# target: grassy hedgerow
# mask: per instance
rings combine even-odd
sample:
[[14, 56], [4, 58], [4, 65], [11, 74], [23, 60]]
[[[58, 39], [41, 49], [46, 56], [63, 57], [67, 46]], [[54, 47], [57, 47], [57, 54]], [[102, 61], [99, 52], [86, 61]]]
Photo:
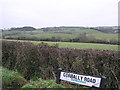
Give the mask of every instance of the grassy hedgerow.
[[21, 77], [21, 73], [20, 75], [17, 71], [11, 71], [5, 68], [1, 67], [1, 70], [0, 70], [2, 73], [2, 87], [5, 88], [18, 88], [24, 85], [26, 82], [25, 78], [22, 76]]

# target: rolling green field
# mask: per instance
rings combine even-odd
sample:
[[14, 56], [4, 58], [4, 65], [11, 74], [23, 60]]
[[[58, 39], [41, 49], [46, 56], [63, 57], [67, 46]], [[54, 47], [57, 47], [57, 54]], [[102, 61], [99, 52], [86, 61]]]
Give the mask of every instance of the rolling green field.
[[78, 49], [91, 49], [96, 50], [94, 49], [103, 50], [111, 50], [120, 51], [118, 48], [118, 46], [120, 46], [120, 45], [116, 45], [105, 44], [101, 44], [87, 43], [79, 43], [65, 42], [55, 42], [41, 41], [34, 41], [20, 40], [12, 40], [4, 39], [2, 40], [8, 41], [12, 41], [25, 42], [30, 42], [36, 44], [38, 44], [42, 42], [44, 43], [48, 43], [48, 45], [53, 45], [58, 44], [58, 47], [61, 48], [65, 48]]
[[[23, 29], [24, 30], [4, 30], [2, 33], [2, 34], [4, 38], [2, 39], [7, 40], [7, 38], [17, 39], [19, 38], [20, 40], [19, 41], [31, 42], [37, 44], [42, 42], [47, 43], [50, 45], [58, 44], [59, 49], [60, 48], [64, 48], [81, 49], [92, 49], [109, 50], [114, 50], [118, 51], [118, 47], [119, 45], [104, 44], [100, 44], [88, 42], [86, 43], [87, 42], [82, 43], [84, 42], [75, 43], [71, 42], [66, 42], [68, 40], [77, 38], [81, 40], [82, 39], [84, 39], [84, 33], [86, 38], [87, 37], [85, 40], [90, 39], [88, 40], [93, 41], [97, 39], [98, 40], [102, 40], [108, 42], [112, 41], [113, 43], [114, 41], [117, 42], [118, 40], [118, 33], [108, 32], [109, 33], [101, 32], [101, 31], [89, 28], [84, 27], [86, 28], [77, 27], [79, 28], [73, 27], [66, 27], [68, 28], [62, 27], [53, 27], [49, 28], [42, 28], [29, 31], [29, 30], [27, 31]], [[53, 40], [59, 40], [59, 42], [50, 42]], [[10, 39], [7, 41], [17, 41], [15, 40], [10, 40]], [[41, 39], [45, 40], [46, 41], [41, 41]], [[33, 40], [39, 40], [37, 41], [31, 41]], [[63, 40], [64, 42], [60, 42]], [[29, 41], [26, 40], [31, 40]], [[81, 33], [81, 37], [80, 35]]]
[[[45, 31], [42, 29], [37, 29], [32, 31], [28, 31], [12, 30], [4, 30], [6, 31], [2, 32], [2, 36], [3, 34], [4, 38], [16, 38], [21, 37], [32, 38], [43, 39], [55, 37], [57, 39], [65, 40], [70, 39], [72, 39], [78, 37], [80, 34], [85, 33], [87, 34], [85, 35], [89, 37], [89, 38], [93, 37], [91, 38], [96, 38], [96, 39], [109, 41], [112, 40], [118, 40], [118, 33], [106, 33], [91, 29], [87, 29], [73, 28], [65, 28], [61, 29], [61, 27], [59, 31], [59, 29], [57, 30], [53, 30]], [[66, 33], [66, 32], [70, 32], [71, 34]], [[65, 33], [60, 33], [60, 32], [64, 32]]]

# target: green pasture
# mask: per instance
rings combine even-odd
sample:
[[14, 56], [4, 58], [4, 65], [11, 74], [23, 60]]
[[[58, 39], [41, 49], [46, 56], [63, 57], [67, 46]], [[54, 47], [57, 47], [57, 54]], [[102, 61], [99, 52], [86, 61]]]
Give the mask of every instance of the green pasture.
[[65, 48], [78, 49], [91, 49], [96, 50], [94, 49], [103, 50], [111, 50], [120, 51], [118, 50], [118, 46], [120, 46], [120, 45], [114, 45], [106, 44], [102, 44], [88, 43], [80, 43], [66, 42], [55, 42], [41, 41], [34, 41], [20, 40], [12, 40], [4, 39], [2, 40], [8, 41], [12, 41], [25, 42], [30, 42], [36, 44], [42, 43], [40, 42], [47, 43], [49, 45], [53, 45], [58, 44], [58, 47], [61, 48]]
[[[63, 39], [61, 40], [72, 39], [78, 37], [80, 34], [85, 33], [86, 33], [87, 36], [91, 38], [95, 38], [97, 39], [109, 41], [112, 40], [118, 40], [118, 36], [117, 32], [116, 34], [111, 33], [113, 34], [109, 33], [104, 33], [96, 30], [88, 29], [72, 28], [70, 28], [68, 29], [59, 30], [55, 31], [49, 31], [45, 32], [41, 29], [39, 29], [32, 31], [26, 31], [12, 30], [13, 31], [6, 30], [3, 32], [2, 33], [3, 36], [5, 36], [5, 38], [11, 37], [14, 38], [23, 37], [30, 38], [34, 38], [43, 39], [55, 37], [57, 39]], [[72, 34], [56, 33], [54, 32], [71, 32]]]

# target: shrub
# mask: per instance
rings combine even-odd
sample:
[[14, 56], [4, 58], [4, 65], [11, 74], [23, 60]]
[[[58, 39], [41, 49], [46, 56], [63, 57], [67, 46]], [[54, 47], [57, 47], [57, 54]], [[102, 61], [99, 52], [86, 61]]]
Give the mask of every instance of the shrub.
[[56, 79], [57, 68], [61, 67], [63, 69], [71, 72], [89, 75], [93, 75], [100, 76], [98, 75], [106, 76], [107, 78], [106, 83], [106, 87], [108, 88], [112, 87], [113, 88], [118, 88], [119, 84], [118, 80], [120, 79], [120, 73], [119, 69], [120, 63], [117, 51], [99, 50], [92, 50], [90, 49], [86, 50], [68, 49], [58, 48], [51, 46], [45, 45], [43, 44], [35, 45], [31, 43], [16, 42], [12, 42], [8, 41], [9, 42], [3, 41], [2, 50], [3, 48], [2, 53], [3, 55], [2, 60], [3, 66], [8, 68], [9, 69], [13, 70], [17, 70], [28, 80], [29, 80], [36, 77], [44, 79]]

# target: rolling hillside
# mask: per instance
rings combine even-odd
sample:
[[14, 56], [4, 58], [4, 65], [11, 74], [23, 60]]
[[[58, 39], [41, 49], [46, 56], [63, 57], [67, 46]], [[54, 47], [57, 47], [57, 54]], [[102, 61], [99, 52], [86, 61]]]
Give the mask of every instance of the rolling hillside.
[[[18, 28], [17, 30], [17, 28], [15, 29], [11, 28], [10, 30], [5, 30], [2, 32], [3, 38], [4, 39], [12, 39], [33, 40], [48, 41], [70, 41], [70, 42], [74, 40], [72, 39], [81, 38], [80, 36], [82, 35], [86, 35], [84, 36], [88, 38], [87, 39], [89, 38], [90, 41], [92, 41], [96, 39], [97, 40], [103, 40], [107, 42], [113, 41], [117, 42], [118, 40], [118, 35], [117, 30], [115, 34], [115, 32], [114, 33], [107, 29], [108, 30], [103, 30], [105, 31], [109, 31], [111, 32], [107, 32], [107, 33], [97, 29], [97, 31], [95, 28], [79, 27], [54, 27], [48, 28], [32, 29], [28, 30], [24, 29], [24, 26], [22, 29]], [[115, 31], [116, 29], [115, 29], [115, 28], [111, 30]]]

